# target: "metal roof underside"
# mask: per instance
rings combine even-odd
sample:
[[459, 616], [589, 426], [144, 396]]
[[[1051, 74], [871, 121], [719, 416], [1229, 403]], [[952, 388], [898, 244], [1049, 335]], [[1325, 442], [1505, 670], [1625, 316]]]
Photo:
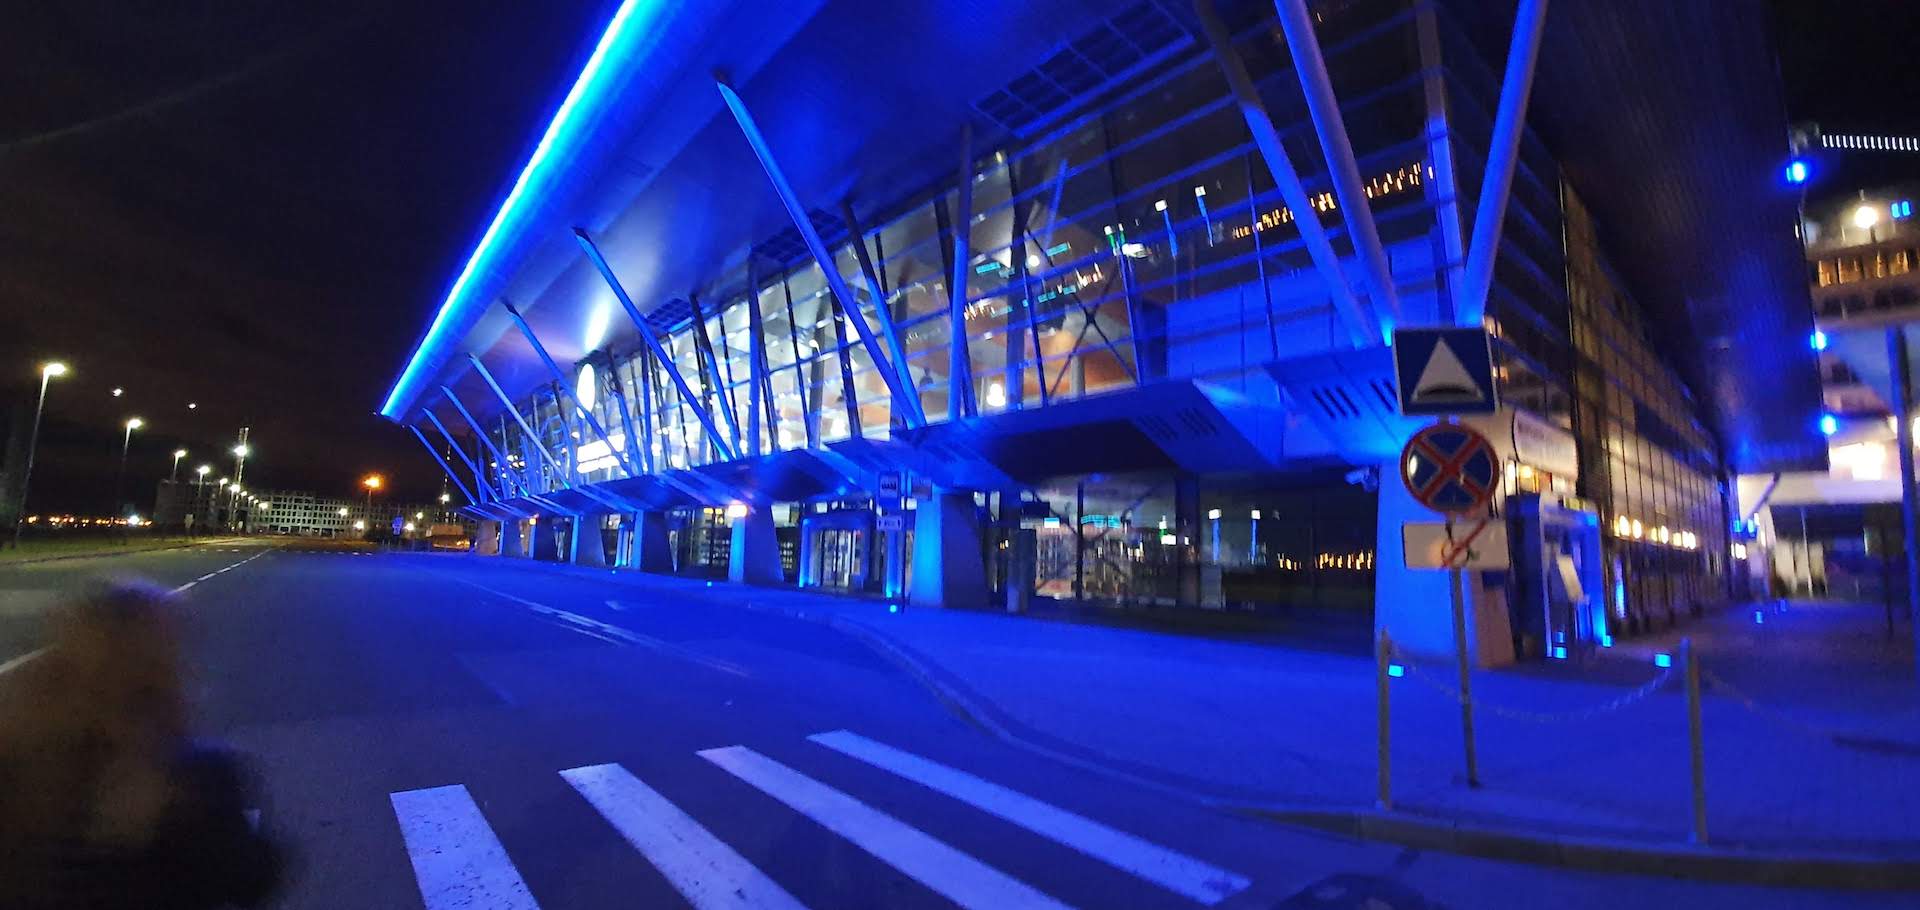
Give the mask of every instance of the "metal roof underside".
[[[1593, 212], [1614, 263], [1660, 328], [1657, 336], [1705, 406], [1731, 466], [1737, 473], [1825, 468], [1826, 442], [1818, 431], [1821, 395], [1817, 366], [1807, 343], [1814, 326], [1803, 257], [1796, 235], [1797, 196], [1780, 178], [1788, 157], [1786, 115], [1777, 73], [1771, 28], [1763, 6], [1746, 0], [1558, 0], [1551, 4], [1529, 118]], [[1514, 4], [1453, 1], [1496, 66], [1504, 61]]]

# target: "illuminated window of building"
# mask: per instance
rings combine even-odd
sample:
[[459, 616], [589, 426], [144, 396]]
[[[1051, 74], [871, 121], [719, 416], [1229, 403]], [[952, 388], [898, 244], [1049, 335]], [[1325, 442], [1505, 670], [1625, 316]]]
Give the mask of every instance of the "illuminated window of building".
[[1837, 282], [1836, 267], [1834, 260], [1822, 259], [1817, 262], [1817, 286], [1822, 287], [1829, 286]]
[[1908, 249], [1893, 250], [1888, 263], [1888, 275], [1900, 275], [1908, 273], [1912, 269], [1913, 251]]
[[1876, 278], [1883, 278], [1887, 276], [1887, 265], [1885, 253], [1882, 251], [1876, 251], [1873, 255], [1871, 263], [1871, 277]]
[[1861, 260], [1857, 257], [1840, 257], [1837, 262], [1837, 281], [1841, 284], [1861, 280]]

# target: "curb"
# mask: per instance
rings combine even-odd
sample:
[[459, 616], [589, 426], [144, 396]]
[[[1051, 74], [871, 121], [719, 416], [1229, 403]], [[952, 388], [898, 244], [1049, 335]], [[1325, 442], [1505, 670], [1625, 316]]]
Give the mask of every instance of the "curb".
[[1920, 888], [1920, 856], [1896, 857], [1785, 852], [1768, 850], [1652, 843], [1602, 838], [1554, 836], [1428, 819], [1390, 811], [1292, 809], [1242, 806], [1233, 810], [1252, 817], [1374, 841], [1492, 859], [1611, 873], [1626, 873], [1771, 886], [1814, 887], [1860, 890], [1902, 890]]
[[166, 546], [124, 550], [108, 550], [19, 559], [0, 560], [0, 570], [12, 566], [81, 559], [87, 559], [168, 551], [193, 548], [212, 544], [219, 541], [196, 541]]

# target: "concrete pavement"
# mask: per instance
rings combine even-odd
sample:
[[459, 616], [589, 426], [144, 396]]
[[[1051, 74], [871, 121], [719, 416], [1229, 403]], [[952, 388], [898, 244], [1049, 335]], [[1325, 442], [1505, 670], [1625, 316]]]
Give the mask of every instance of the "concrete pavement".
[[[988, 736], [956, 716], [907, 669], [841, 627], [733, 605], [767, 606], [759, 591], [574, 572], [461, 556], [287, 551], [275, 550], [187, 590], [200, 719], [209, 731], [253, 755], [263, 776], [262, 823], [293, 845], [297, 873], [282, 908], [686, 906], [686, 895], [759, 895], [758, 906], [864, 907], [1009, 906], [1155, 907], [1494, 907], [1546, 902], [1562, 907], [1673, 906], [1901, 906], [1904, 895], [1822, 893], [1583, 873], [1417, 851], [1288, 828], [1208, 807], [1144, 779], [1137, 785]], [[1086, 661], [1064, 688], [1098, 690], [1111, 674]], [[158, 564], [139, 567], [179, 584], [209, 570]], [[1020, 638], [1046, 626], [981, 616]], [[1218, 729], [1195, 732], [1194, 750], [1210, 751]], [[1032, 700], [1056, 705], [1065, 693], [1034, 689]]]

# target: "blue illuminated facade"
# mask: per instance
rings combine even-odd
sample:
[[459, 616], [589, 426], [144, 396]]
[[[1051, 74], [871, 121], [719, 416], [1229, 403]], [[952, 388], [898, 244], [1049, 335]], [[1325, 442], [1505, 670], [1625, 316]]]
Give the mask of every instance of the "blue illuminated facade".
[[[985, 4], [981, 21], [1019, 20], [1006, 42], [968, 37], [964, 24], [886, 37], [866, 60], [831, 55], [840, 41], [880, 38], [866, 29], [940, 25], [847, 2], [781, 7], [722, 2], [696, 14], [628, 0], [614, 17], [380, 409], [416, 429], [474, 495], [468, 511], [494, 529], [482, 549], [527, 556], [544, 535], [558, 559], [881, 595], [918, 604], [1025, 609], [1047, 598], [1117, 608], [1388, 621], [1375, 603], [1424, 603], [1440, 574], [1405, 567], [1400, 522], [1431, 519], [1397, 493], [1396, 452], [1416, 424], [1392, 412], [1390, 356], [1374, 332], [1397, 325], [1482, 324], [1492, 333], [1504, 411], [1489, 424], [1501, 447], [1503, 496], [1536, 499], [1587, 522], [1534, 527], [1536, 559], [1567, 555], [1597, 573], [1589, 596], [1618, 610], [1567, 639], [1551, 603], [1580, 593], [1477, 576], [1471, 594], [1491, 633], [1478, 652], [1487, 664], [1606, 643], [1723, 586], [1726, 518], [1720, 457], [1682, 380], [1662, 362], [1628, 293], [1611, 278], [1586, 213], [1549, 150], [1530, 132], [1521, 144], [1485, 312], [1457, 307], [1471, 222], [1502, 76], [1443, 6], [1388, 0], [1320, 4], [1316, 30], [1371, 223], [1342, 210], [1297, 73], [1268, 3], [1221, 3], [1220, 19], [1306, 189], [1307, 211], [1290, 204], [1187, 4], [1131, 3], [1103, 21], [1055, 22], [1021, 4]], [[949, 96], [921, 91], [919, 71], [943, 51], [972, 53]], [[688, 43], [759, 15], [766, 40], [750, 53]], [[1395, 639], [1417, 651], [1447, 634], [1396, 615]], [[1376, 276], [1356, 251], [1355, 230], [1377, 235], [1384, 273]], [[1640, 373], [1588, 376], [1603, 350]], [[1316, 233], [1330, 239], [1336, 273], [1312, 249]], [[1566, 535], [1598, 527], [1590, 547]]]

